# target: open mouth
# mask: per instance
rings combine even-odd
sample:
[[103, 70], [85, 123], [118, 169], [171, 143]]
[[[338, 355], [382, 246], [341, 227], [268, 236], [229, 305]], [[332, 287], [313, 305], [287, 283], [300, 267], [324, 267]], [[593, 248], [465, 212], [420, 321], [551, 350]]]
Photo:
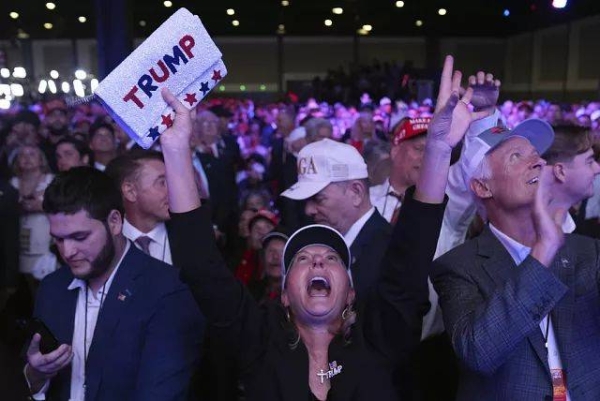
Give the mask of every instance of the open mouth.
[[326, 297], [330, 295], [331, 289], [329, 281], [325, 277], [316, 276], [311, 279], [308, 284], [307, 289], [308, 295], [311, 297]]
[[539, 179], [539, 177], [535, 177], [526, 182], [531, 185], [538, 183]]

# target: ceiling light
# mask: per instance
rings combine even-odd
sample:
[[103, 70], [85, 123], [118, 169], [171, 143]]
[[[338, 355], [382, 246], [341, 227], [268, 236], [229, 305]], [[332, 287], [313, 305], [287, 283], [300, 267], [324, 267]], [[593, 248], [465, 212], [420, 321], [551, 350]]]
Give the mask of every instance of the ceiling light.
[[443, 16], [447, 14], [447, 10], [443, 8], [441, 8], [438, 10], [438, 14], [441, 16]]
[[91, 93], [94, 93], [99, 84], [99, 83], [98, 79], [94, 78], [90, 81], [90, 89]]
[[146, 21], [142, 20], [140, 22], [139, 20], [139, 24], [141, 27], [145, 27], [146, 25]]
[[53, 24], [51, 23], [45, 23], [43, 24], [44, 28], [49, 30], [53, 28]]
[[336, 7], [332, 9], [332, 12], [335, 14], [339, 15], [343, 14], [343, 8], [339, 7]]
[[332, 26], [333, 23], [331, 19], [326, 19], [324, 22], [325, 26]]
[[357, 33], [360, 35], [368, 35], [369, 32], [363, 29], [359, 29], [358, 31], [357, 29]]
[[259, 86], [259, 88], [261, 91], [265, 91], [267, 89], [266, 85], [262, 84]]
[[404, 7], [405, 3], [404, 5], [404, 1], [396, 1], [395, 5], [396, 5], [397, 8], [401, 8]]
[[18, 78], [26, 78], [27, 73], [26, 72], [25, 68], [20, 66], [16, 66], [18, 67], [14, 67], [13, 72], [13, 77]]
[[19, 18], [19, 13], [12, 11], [14, 12], [10, 12], [9, 16], [13, 19], [15, 19]]
[[168, 8], [172, 7], [173, 3], [171, 1], [167, 0], [163, 2], [163, 5]]
[[78, 21], [81, 23], [85, 23], [87, 20], [88, 19], [84, 16], [80, 16], [79, 18], [78, 16]]
[[421, 27], [423, 25], [423, 21], [421, 20], [417, 20], [415, 23], [415, 24], [417, 27]]
[[17, 97], [22, 97], [24, 94], [24, 90], [22, 85], [17, 83], [13, 83], [11, 84], [10, 85], [10, 90], [12, 94], [12, 96]]
[[81, 69], [77, 69], [74, 74], [76, 78], [80, 80], [84, 80], [87, 77], [87, 73], [83, 70]]
[[51, 78], [56, 79], [58, 79], [59, 75], [58, 71], [54, 70], [51, 70], [49, 74]]
[[54, 94], [57, 93], [57, 88], [55, 82], [52, 80], [48, 80], [47, 85], [48, 83], [48, 88], [50, 91], [50, 92]]
[[554, 8], [558, 8], [559, 9], [565, 8], [567, 4], [567, 0], [553, 0], [552, 4]]
[[373, 29], [372, 25], [366, 24], [362, 26], [362, 29], [368, 32], [369, 32]]
[[0, 76], [3, 78], [9, 78], [10, 76], [10, 70], [7, 68], [1, 68], [0, 71]]
[[38, 92], [42, 94], [45, 93], [46, 89], [48, 85], [47, 81], [45, 80], [41, 80], [38, 87]]
[[219, 87], [219, 91], [225, 91], [226, 89], [226, 87], [224, 85], [220, 85]]
[[505, 9], [503, 13], [504, 17], [509, 17], [510, 15], [510, 10], [506, 9]]
[[240, 85], [240, 89], [241, 91], [245, 91], [246, 90], [246, 86], [244, 85]]
[[285, 7], [288, 6], [290, 5], [288, 4], [290, 4], [288, 0], [282, 0], [281, 3], [281, 5]]
[[54, 10], [56, 7], [55, 3], [49, 2], [47, 3], [46, 4], [46, 8], [50, 10]]
[[17, 38], [20, 39], [27, 39], [29, 38], [29, 34], [24, 31], [25, 30], [19, 29], [18, 28]]
[[285, 34], [285, 26], [284, 24], [280, 24], [278, 25], [277, 34]]
[[70, 89], [70, 84], [67, 82], [62, 82], [61, 87], [62, 91], [65, 93], [69, 93]]
[[235, 10], [231, 8], [230, 8], [226, 10], [227, 15], [230, 15], [231, 16], [235, 14]]
[[236, 27], [239, 26], [240, 22], [237, 20], [233, 20], [232, 23], [232, 25]]

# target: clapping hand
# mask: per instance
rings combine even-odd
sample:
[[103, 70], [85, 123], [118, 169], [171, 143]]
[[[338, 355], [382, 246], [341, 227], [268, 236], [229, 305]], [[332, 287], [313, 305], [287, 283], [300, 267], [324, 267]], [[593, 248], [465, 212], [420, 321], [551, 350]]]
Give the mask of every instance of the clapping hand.
[[538, 180], [538, 186], [535, 197], [533, 212], [533, 218], [537, 239], [532, 249], [532, 256], [547, 267], [550, 266], [558, 250], [564, 244], [564, 233], [562, 229], [562, 223], [565, 221], [567, 210], [563, 208], [557, 209], [552, 207], [552, 183], [554, 176], [551, 166], [542, 166]]

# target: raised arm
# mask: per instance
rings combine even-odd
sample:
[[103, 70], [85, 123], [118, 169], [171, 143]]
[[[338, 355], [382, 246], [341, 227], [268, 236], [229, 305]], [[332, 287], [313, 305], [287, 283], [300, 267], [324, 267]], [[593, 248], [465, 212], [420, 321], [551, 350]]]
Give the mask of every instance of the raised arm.
[[[242, 330], [240, 321], [245, 317], [252, 320], [258, 312], [258, 308], [240, 282], [236, 280], [227, 267], [216, 244], [209, 210], [200, 205], [200, 199], [195, 182], [189, 143], [192, 125], [192, 114], [168, 91], [164, 88], [162, 94], [167, 103], [175, 110], [176, 116], [172, 127], [163, 132], [160, 139], [164, 157], [171, 214], [169, 233], [174, 265], [181, 268], [181, 278], [190, 288], [198, 305], [212, 327], [224, 327], [234, 330]], [[245, 333], [250, 343], [253, 338], [251, 334]], [[250, 330], [249, 326], [245, 326], [243, 330]]]

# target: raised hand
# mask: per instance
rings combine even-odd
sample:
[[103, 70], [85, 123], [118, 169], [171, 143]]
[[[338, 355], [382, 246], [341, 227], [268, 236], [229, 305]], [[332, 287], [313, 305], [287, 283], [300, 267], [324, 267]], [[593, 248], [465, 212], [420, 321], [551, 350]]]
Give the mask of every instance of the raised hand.
[[474, 76], [470, 76], [468, 81], [469, 83], [469, 87], [473, 89], [473, 94], [471, 99], [471, 103], [475, 111], [487, 111], [492, 112], [498, 101], [501, 83], [498, 79], [494, 79], [494, 76], [490, 73], [485, 73], [480, 71]]
[[531, 255], [547, 267], [550, 266], [558, 250], [564, 244], [564, 233], [562, 229], [562, 225], [566, 216], [567, 210], [563, 209], [556, 209], [552, 207], [552, 203], [551, 184], [554, 178], [552, 168], [548, 166], [542, 167], [538, 181], [538, 186], [534, 202], [533, 215], [534, 226], [536, 231], [537, 239], [532, 249]]
[[175, 118], [172, 126], [163, 132], [160, 137], [161, 148], [174, 151], [180, 151], [189, 154], [190, 152], [190, 145], [193, 122], [193, 111], [188, 110], [166, 87], [162, 89], [161, 94], [166, 103], [175, 111]]
[[453, 148], [463, 137], [472, 121], [485, 117], [488, 114], [484, 111], [471, 111], [469, 105], [473, 96], [473, 88], [470, 86], [460, 98], [462, 75], [461, 71], [453, 71], [453, 65], [454, 61], [452, 56], [447, 56], [444, 63], [439, 92], [434, 116], [429, 126], [428, 135], [428, 141], [438, 143], [446, 144], [449, 148]]

